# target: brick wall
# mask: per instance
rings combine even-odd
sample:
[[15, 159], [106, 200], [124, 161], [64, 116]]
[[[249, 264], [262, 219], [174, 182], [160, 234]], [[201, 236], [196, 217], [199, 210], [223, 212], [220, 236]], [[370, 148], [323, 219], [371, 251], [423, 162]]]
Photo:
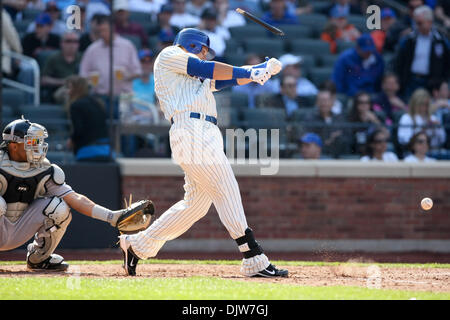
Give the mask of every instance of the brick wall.
[[[292, 239], [437, 239], [450, 240], [450, 178], [375, 178], [347, 177], [343, 178], [317, 177], [248, 177], [242, 176], [237, 178], [240, 188], [244, 207], [249, 224], [254, 230], [257, 238]], [[173, 204], [182, 199], [184, 179], [180, 176], [142, 176], [124, 175], [122, 182], [123, 194], [126, 198], [131, 192], [134, 199], [147, 198], [154, 200], [158, 216]], [[200, 220], [180, 238], [189, 239], [205, 238], [230, 239], [213, 206], [206, 217]], [[428, 213], [420, 209], [420, 200], [427, 196], [434, 200], [434, 208]]]

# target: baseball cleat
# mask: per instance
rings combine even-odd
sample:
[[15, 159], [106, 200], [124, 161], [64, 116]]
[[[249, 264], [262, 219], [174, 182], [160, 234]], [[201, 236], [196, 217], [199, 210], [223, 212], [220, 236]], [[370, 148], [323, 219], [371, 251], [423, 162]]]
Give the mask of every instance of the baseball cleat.
[[51, 254], [48, 258], [41, 262], [35, 264], [30, 262], [27, 256], [27, 268], [32, 271], [44, 271], [59, 272], [63, 272], [67, 270], [69, 266], [64, 260], [65, 259], [61, 256], [56, 254]]
[[262, 277], [271, 278], [284, 277], [288, 277], [288, 270], [281, 269], [277, 269], [275, 265], [270, 264], [268, 267], [260, 271], [251, 277]]
[[133, 252], [131, 248], [131, 244], [127, 241], [126, 236], [121, 236], [119, 241], [120, 243], [120, 247], [122, 251], [124, 260], [123, 268], [124, 268], [126, 275], [131, 276], [136, 276], [136, 267], [138, 263], [139, 259]]

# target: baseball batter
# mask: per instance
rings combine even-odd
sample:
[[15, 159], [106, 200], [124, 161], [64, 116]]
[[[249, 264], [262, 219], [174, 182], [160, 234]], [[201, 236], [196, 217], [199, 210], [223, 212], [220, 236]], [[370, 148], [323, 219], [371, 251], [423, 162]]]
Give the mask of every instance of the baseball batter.
[[90, 217], [107, 222], [122, 231], [136, 231], [148, 226], [150, 222], [149, 216], [144, 214], [136, 216], [140, 211], [144, 213], [148, 212], [152, 201], [142, 201], [132, 204], [129, 208], [113, 211], [96, 204], [85, 196], [74, 191], [65, 181], [65, 175], [62, 169], [56, 165], [50, 163], [46, 157], [48, 145], [44, 140], [48, 137], [47, 130], [43, 126], [22, 118], [13, 121], [5, 126], [2, 136], [4, 140], [0, 146], [0, 252], [17, 248], [34, 236], [34, 241], [27, 246], [27, 267], [32, 271], [66, 271], [69, 266], [60, 255], [53, 253], [61, 240], [71, 220], [71, 208]]
[[271, 76], [281, 71], [281, 63], [273, 58], [259, 65], [240, 67], [235, 67], [223, 63], [208, 61], [214, 57], [214, 52], [209, 46], [209, 37], [197, 29], [185, 28], [177, 36], [173, 45], [166, 48], [158, 55], [154, 66], [155, 90], [166, 118], [172, 123], [169, 133], [173, 159], [180, 165], [185, 174], [185, 198], [175, 204], [160, 216], [149, 228], [136, 234], [120, 236], [120, 246], [124, 254], [124, 267], [127, 275], [135, 275], [137, 262], [142, 259], [156, 256], [166, 241], [179, 237], [208, 212], [211, 204], [215, 205], [221, 221], [231, 236], [236, 242], [243, 257], [241, 272], [246, 276], [279, 277], [288, 277], [288, 271], [278, 269], [272, 265], [260, 246], [256, 241], [252, 231], [248, 226], [244, 212], [238, 185], [230, 165], [223, 150], [223, 137], [217, 125], [217, 112], [213, 92], [232, 85], [242, 85], [254, 81], [263, 85]]

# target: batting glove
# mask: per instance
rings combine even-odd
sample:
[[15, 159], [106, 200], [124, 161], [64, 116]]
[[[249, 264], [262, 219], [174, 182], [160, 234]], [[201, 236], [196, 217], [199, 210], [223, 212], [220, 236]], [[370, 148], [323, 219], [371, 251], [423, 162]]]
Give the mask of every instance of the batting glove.
[[[267, 62], [267, 69], [268, 71], [272, 76], [278, 74], [282, 69], [282, 64], [278, 59], [274, 58], [270, 58]], [[268, 59], [267, 57], [266, 60]]]
[[270, 79], [271, 75], [268, 71], [267, 66], [255, 66], [250, 69], [251, 73], [250, 78], [253, 82], [256, 82], [262, 85], [269, 79]]

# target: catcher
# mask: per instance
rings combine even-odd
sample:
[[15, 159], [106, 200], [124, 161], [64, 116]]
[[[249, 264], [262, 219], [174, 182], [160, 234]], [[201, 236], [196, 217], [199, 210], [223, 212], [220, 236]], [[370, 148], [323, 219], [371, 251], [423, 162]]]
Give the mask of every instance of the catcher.
[[56, 165], [50, 163], [46, 156], [49, 144], [44, 141], [48, 136], [47, 130], [43, 126], [25, 119], [15, 120], [5, 126], [3, 133], [3, 141], [0, 147], [0, 251], [15, 249], [25, 243], [34, 235], [34, 241], [27, 246], [27, 255], [26, 260], [28, 269], [35, 271], [65, 271], [69, 266], [60, 255], [54, 253], [66, 230], [71, 220], [71, 208], [83, 214], [109, 223], [123, 233], [130, 233], [145, 229], [149, 226], [154, 209], [153, 204], [149, 199], [130, 204], [128, 208], [114, 211], [98, 205], [83, 195], [75, 192], [70, 186], [65, 183], [65, 175], [62, 169]]

